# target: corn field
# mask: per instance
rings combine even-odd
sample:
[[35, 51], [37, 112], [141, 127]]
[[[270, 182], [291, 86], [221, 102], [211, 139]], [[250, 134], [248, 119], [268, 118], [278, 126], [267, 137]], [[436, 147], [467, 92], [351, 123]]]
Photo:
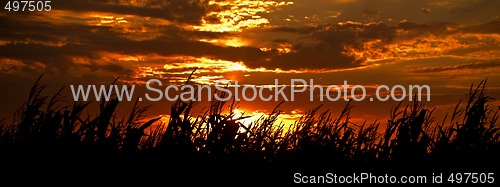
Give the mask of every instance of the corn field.
[[[214, 101], [204, 109], [202, 115], [193, 116], [191, 111], [196, 103], [177, 101], [170, 108], [170, 120], [166, 123], [157, 118], [145, 122], [140, 120], [148, 107], [141, 107], [136, 103], [127, 116], [120, 116], [115, 112], [119, 103], [117, 98], [99, 104], [99, 114], [95, 116], [83, 115], [91, 102], [76, 102], [68, 107], [60, 102], [62, 89], [52, 97], [43, 96], [44, 87], [40, 77], [29, 91], [29, 96], [22, 107], [14, 116], [12, 122], [1, 121], [0, 136], [0, 158], [5, 167], [21, 171], [20, 176], [38, 175], [47, 172], [44, 168], [56, 167], [57, 174], [53, 175], [54, 179], [63, 174], [78, 180], [87, 177], [133, 176], [148, 181], [150, 176], [161, 176], [160, 180], [168, 179], [190, 182], [234, 182], [233, 184], [250, 183], [257, 180], [281, 181], [288, 184], [294, 172], [308, 172], [315, 175], [324, 172], [386, 172], [393, 173], [423, 170], [437, 172], [495, 171], [499, 169], [500, 149], [500, 137], [498, 122], [499, 108], [487, 105], [492, 98], [486, 95], [485, 81], [471, 87], [470, 91], [442, 121], [434, 121], [432, 109], [419, 102], [406, 106], [401, 103], [393, 107], [388, 121], [357, 124], [350, 120], [352, 107], [349, 102], [338, 116], [321, 107], [310, 110], [288, 128], [277, 122], [281, 112], [278, 105], [275, 110], [246, 126], [238, 121], [244, 117], [236, 118], [233, 110], [235, 103]], [[223, 114], [223, 109], [229, 109], [229, 113]], [[126, 181], [124, 177], [115, 180]]]

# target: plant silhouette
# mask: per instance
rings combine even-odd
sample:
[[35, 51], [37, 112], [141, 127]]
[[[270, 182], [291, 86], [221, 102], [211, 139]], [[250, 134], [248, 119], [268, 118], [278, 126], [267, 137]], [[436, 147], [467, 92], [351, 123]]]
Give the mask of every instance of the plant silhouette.
[[[220, 182], [235, 181], [253, 181], [259, 179], [288, 182], [294, 172], [308, 172], [312, 175], [324, 172], [409, 172], [423, 170], [457, 172], [486, 172], [498, 170], [500, 157], [499, 150], [500, 133], [497, 122], [499, 109], [490, 108], [488, 104], [491, 98], [486, 95], [486, 80], [471, 88], [464, 102], [460, 101], [452, 113], [441, 122], [434, 122], [433, 111], [420, 102], [405, 106], [401, 103], [392, 108], [390, 117], [384, 125], [379, 122], [356, 124], [350, 120], [351, 103], [347, 104], [338, 117], [327, 110], [323, 112], [321, 106], [304, 113], [302, 117], [288, 128], [276, 121], [280, 114], [279, 105], [268, 115], [262, 117], [246, 126], [237, 121], [246, 117], [235, 118], [235, 102], [212, 101], [200, 116], [191, 116], [191, 110], [196, 103], [177, 100], [171, 107], [169, 123], [162, 123], [158, 117], [145, 122], [140, 122], [142, 115], [150, 106], [140, 107], [136, 101], [128, 117], [118, 117], [116, 111], [119, 101], [115, 98], [109, 101], [100, 101], [99, 114], [94, 117], [82, 115], [91, 102], [78, 102], [66, 107], [60, 104], [61, 90], [51, 98], [42, 95], [45, 86], [41, 84], [41, 75], [29, 92], [29, 97], [15, 116], [11, 125], [2, 119], [0, 131], [0, 156], [5, 166], [12, 164], [14, 168], [33, 168], [37, 166], [66, 168], [59, 173], [82, 171], [91, 168], [94, 173], [115, 173], [150, 176], [154, 174], [173, 179], [179, 177], [200, 182], [216, 179]], [[147, 169], [160, 168], [160, 174]], [[222, 112], [229, 107], [228, 115]]]

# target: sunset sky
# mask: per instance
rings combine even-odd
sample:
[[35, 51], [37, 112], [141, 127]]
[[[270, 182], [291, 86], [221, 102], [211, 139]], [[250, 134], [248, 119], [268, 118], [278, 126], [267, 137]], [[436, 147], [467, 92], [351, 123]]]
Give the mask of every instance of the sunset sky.
[[[142, 91], [146, 80], [159, 77], [165, 83], [182, 84], [195, 67], [199, 67], [192, 81], [201, 84], [210, 84], [219, 79], [238, 80], [240, 84], [261, 85], [273, 85], [276, 78], [286, 84], [291, 78], [313, 79], [315, 83], [323, 85], [340, 84], [345, 80], [352, 84], [365, 85], [370, 96], [377, 85], [431, 85], [431, 99], [427, 106], [436, 108], [438, 118], [453, 109], [455, 105], [468, 91], [471, 84], [488, 78], [488, 96], [500, 99], [500, 0], [292, 0], [286, 1], [250, 0], [53, 0], [51, 12], [11, 12], [1, 9], [0, 17], [0, 119], [11, 116], [28, 96], [28, 91], [38, 75], [45, 73], [43, 82], [48, 84], [46, 95], [52, 95], [62, 86], [66, 86], [64, 93], [70, 102], [70, 84], [110, 84], [117, 76], [122, 84], [137, 84]], [[398, 102], [364, 102], [355, 102], [352, 117], [356, 120], [386, 120], [389, 116], [389, 109]], [[323, 104], [325, 110], [340, 111], [347, 102], [310, 102], [307, 94], [295, 101], [284, 103], [280, 108], [285, 113], [284, 118], [294, 119], [301, 113]], [[255, 114], [270, 112], [278, 102], [239, 102], [240, 110]], [[168, 114], [169, 101], [154, 103], [143, 102], [154, 105], [147, 114], [151, 116]], [[125, 112], [132, 103], [122, 103]], [[499, 106], [500, 100], [493, 100], [493, 106]], [[2, 0], [3, 8], [7, 0]]]

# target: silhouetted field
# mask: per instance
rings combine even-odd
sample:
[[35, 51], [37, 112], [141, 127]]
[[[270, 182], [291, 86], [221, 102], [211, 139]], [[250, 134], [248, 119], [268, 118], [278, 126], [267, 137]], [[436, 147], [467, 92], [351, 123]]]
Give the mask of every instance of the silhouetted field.
[[70, 106], [64, 106], [59, 102], [62, 92], [48, 98], [42, 94], [44, 87], [38, 79], [30, 91], [28, 99], [15, 115], [13, 124], [3, 121], [0, 130], [0, 156], [3, 170], [22, 177], [44, 176], [48, 181], [66, 177], [79, 181], [103, 178], [125, 182], [132, 179], [148, 181], [154, 180], [179, 182], [187, 184], [198, 183], [221, 183], [246, 184], [258, 181], [292, 183], [294, 172], [303, 172], [312, 175], [327, 172], [345, 173], [360, 172], [398, 173], [429, 172], [498, 172], [500, 136], [497, 123], [499, 108], [489, 108], [488, 103], [490, 99], [486, 94], [485, 81], [471, 88], [465, 99], [441, 122], [434, 121], [432, 116], [433, 110], [425, 107], [423, 103], [415, 102], [408, 106], [397, 105], [393, 107], [390, 118], [385, 122], [355, 124], [350, 121], [351, 105], [347, 104], [338, 117], [318, 107], [307, 112], [287, 130], [284, 124], [276, 123], [280, 113], [279, 106], [267, 116], [263, 116], [247, 127], [240, 123], [233, 112], [224, 115], [222, 109], [233, 111], [234, 103], [213, 101], [200, 116], [192, 116], [190, 112], [195, 103], [178, 101], [171, 106], [170, 121], [162, 125], [158, 118], [145, 122], [140, 120], [147, 107], [134, 106], [128, 116], [118, 116], [115, 112], [119, 101], [115, 99], [100, 103], [98, 116], [83, 115], [90, 102], [77, 102]]

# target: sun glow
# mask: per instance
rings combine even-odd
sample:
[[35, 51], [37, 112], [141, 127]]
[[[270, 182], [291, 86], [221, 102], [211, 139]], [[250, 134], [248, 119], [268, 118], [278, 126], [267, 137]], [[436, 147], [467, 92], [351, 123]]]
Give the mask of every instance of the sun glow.
[[222, 46], [240, 47], [248, 45], [247, 44], [247, 42], [242, 39], [237, 37], [232, 37], [234, 38], [222, 39], [201, 39], [198, 41], [203, 42], [211, 43], [215, 45]]
[[[239, 108], [233, 110], [234, 115], [232, 119], [239, 119], [238, 121], [247, 127], [251, 124], [254, 123], [258, 123], [259, 119], [263, 117], [268, 117], [270, 114], [259, 110], [251, 111]], [[277, 119], [276, 124], [284, 124], [285, 126], [284, 125], [285, 130], [287, 129], [303, 116], [302, 112], [304, 111], [296, 109], [298, 110], [293, 110], [290, 112], [285, 112], [280, 114]]]

